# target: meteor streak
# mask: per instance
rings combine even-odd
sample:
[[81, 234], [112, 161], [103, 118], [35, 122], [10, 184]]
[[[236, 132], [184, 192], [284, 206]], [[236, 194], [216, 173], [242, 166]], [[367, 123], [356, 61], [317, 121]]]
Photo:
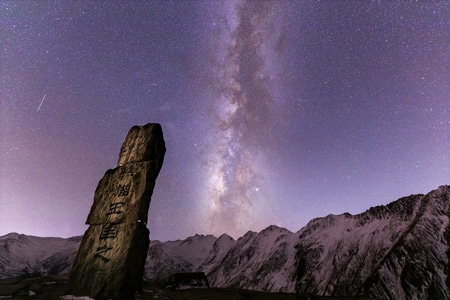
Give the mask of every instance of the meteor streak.
[[46, 94], [45, 94], [42, 99], [37, 109], [37, 113], [39, 111], [46, 97]]

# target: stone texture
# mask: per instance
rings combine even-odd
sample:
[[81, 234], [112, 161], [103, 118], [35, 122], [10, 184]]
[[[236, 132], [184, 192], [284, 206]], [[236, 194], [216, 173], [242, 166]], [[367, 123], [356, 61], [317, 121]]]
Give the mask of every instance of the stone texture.
[[[89, 227], [85, 234], [72, 268], [66, 289], [70, 289], [70, 294], [81, 296], [82, 295], [87, 295], [98, 300], [105, 299], [134, 299], [134, 294], [141, 289], [145, 261], [149, 243], [149, 232], [145, 225], [141, 222], [129, 223], [98, 225], [93, 225]], [[110, 235], [104, 233], [106, 229]]]
[[120, 166], [130, 162], [153, 161], [157, 167], [157, 171], [156, 175], [158, 174], [163, 162], [165, 151], [165, 144], [162, 137], [163, 135], [160, 124], [154, 124], [150, 123], [143, 126], [135, 126], [131, 128], [122, 146], [118, 162], [118, 166]]
[[134, 294], [141, 289], [145, 263], [149, 244], [149, 232], [146, 226], [151, 197], [155, 183], [163, 162], [165, 151], [165, 145], [160, 124], [148, 124], [140, 127], [136, 126], [131, 128], [122, 146], [117, 167], [107, 171], [99, 183], [94, 195], [94, 201], [87, 219], [86, 224], [90, 225], [84, 236], [72, 267], [64, 293], [79, 296], [88, 296], [98, 300], [107, 299], [134, 299]]
[[141, 162], [139, 163], [129, 163], [114, 169], [108, 170], [100, 181], [94, 195], [94, 203], [88, 216], [86, 224], [95, 225], [109, 223], [115, 223], [134, 222], [141, 221], [147, 224], [148, 211], [157, 173], [157, 166], [152, 162]]

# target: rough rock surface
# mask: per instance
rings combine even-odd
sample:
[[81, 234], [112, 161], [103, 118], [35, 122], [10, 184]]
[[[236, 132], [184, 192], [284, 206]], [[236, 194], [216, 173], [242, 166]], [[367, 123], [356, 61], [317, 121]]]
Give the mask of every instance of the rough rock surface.
[[94, 203], [88, 216], [86, 223], [91, 225], [95, 225], [113, 223], [130, 223], [140, 221], [147, 223], [148, 211], [157, 173], [157, 168], [154, 162], [146, 161], [147, 162], [130, 163], [107, 171], [99, 183], [94, 195]]
[[157, 175], [162, 167], [165, 151], [165, 145], [161, 125], [150, 123], [143, 126], [135, 126], [131, 128], [122, 146], [118, 161], [118, 166], [122, 166], [126, 164], [135, 162], [152, 161], [156, 167], [155, 170]]
[[133, 299], [135, 294], [141, 289], [145, 263], [149, 244], [149, 232], [146, 225], [151, 197], [156, 179], [162, 166], [165, 150], [165, 146], [161, 126], [157, 124], [148, 124], [140, 127], [136, 126], [131, 128], [122, 146], [117, 167], [107, 171], [99, 183], [94, 195], [94, 202], [86, 222], [90, 226], [85, 233], [71, 271], [64, 293], [79, 296], [89, 296], [96, 299]]

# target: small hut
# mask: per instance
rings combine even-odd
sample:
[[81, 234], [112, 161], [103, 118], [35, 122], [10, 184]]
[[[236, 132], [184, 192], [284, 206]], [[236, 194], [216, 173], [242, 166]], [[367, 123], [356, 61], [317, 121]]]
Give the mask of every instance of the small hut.
[[176, 273], [169, 277], [169, 278], [165, 284], [165, 288], [181, 289], [204, 288], [209, 288], [210, 286], [206, 276], [203, 272], [195, 272], [191, 273]]

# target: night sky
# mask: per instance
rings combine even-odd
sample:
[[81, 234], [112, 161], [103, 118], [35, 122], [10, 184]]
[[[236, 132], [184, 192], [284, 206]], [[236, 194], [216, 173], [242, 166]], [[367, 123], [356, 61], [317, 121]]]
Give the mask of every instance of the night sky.
[[33, 235], [66, 237], [83, 234], [87, 227], [84, 223], [92, 204], [95, 188], [107, 169], [115, 168], [123, 140], [131, 126], [158, 123], [162, 124], [167, 150], [164, 163], [153, 194], [149, 215], [150, 238], [164, 240], [183, 239], [196, 233], [219, 235], [226, 232], [236, 239], [249, 230], [259, 231], [272, 224], [297, 231], [313, 218], [346, 212], [358, 214], [373, 206], [386, 204], [406, 195], [428, 192], [450, 181], [450, 2], [406, 1], [68, 1], [4, 1], [0, 3], [1, 34], [0, 235], [15, 232]]

